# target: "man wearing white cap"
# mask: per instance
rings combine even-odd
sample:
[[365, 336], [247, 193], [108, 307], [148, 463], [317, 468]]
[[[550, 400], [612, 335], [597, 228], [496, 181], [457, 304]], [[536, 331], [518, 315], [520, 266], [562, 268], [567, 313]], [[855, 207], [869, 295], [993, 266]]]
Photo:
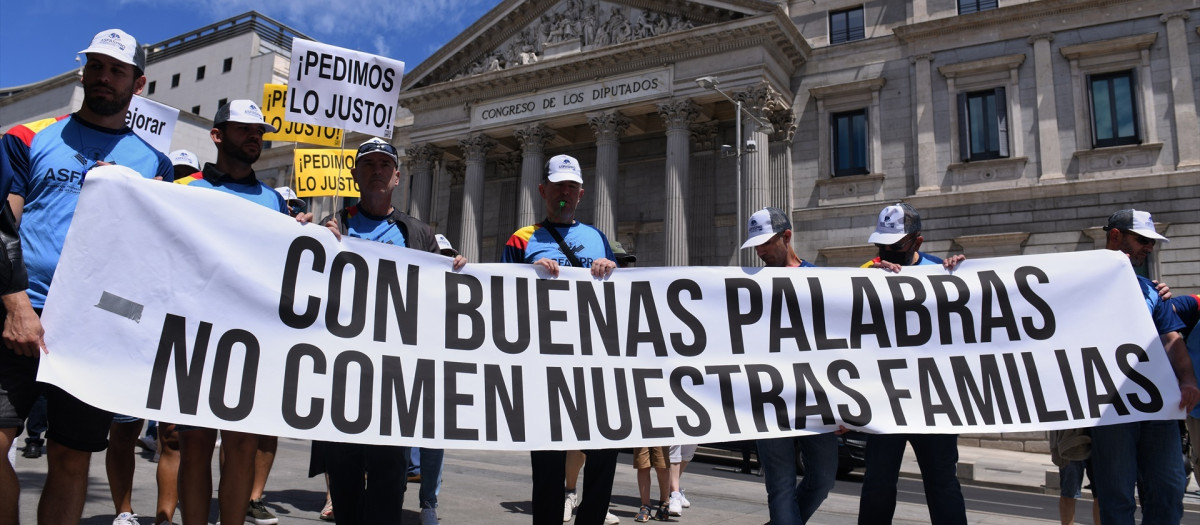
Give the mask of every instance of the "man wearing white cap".
[[[1186, 478], [1180, 456], [1181, 437], [1177, 420], [1135, 422], [1096, 427], [1091, 430], [1092, 448], [1093, 488], [1100, 510], [1101, 521], [1106, 524], [1133, 524], [1138, 500], [1142, 505], [1142, 523], [1180, 523], [1183, 511], [1182, 500], [1186, 483]], [[1180, 407], [1190, 411], [1200, 400], [1200, 394], [1185, 343], [1180, 333], [1184, 325], [1167, 301], [1162, 299], [1153, 281], [1141, 276], [1136, 276], [1144, 298], [1176, 376], [1181, 395]], [[1144, 211], [1125, 209], [1110, 215], [1106, 228], [1106, 249], [1124, 252], [1134, 267], [1143, 265], [1159, 241], [1168, 242], [1167, 238], [1157, 232], [1151, 215]]]
[[[575, 220], [575, 213], [583, 195], [581, 171], [577, 159], [567, 155], [556, 155], [547, 164], [547, 176], [537, 188], [545, 203], [546, 219], [540, 223], [523, 227], [510, 236], [502, 255], [501, 262], [533, 264], [542, 268], [552, 277], [558, 277], [560, 265], [590, 269], [592, 277], [605, 278], [616, 268], [615, 257], [606, 236], [594, 227]], [[547, 525], [563, 523], [566, 492], [566, 451], [531, 451], [533, 525]], [[600, 525], [605, 524], [616, 466], [618, 449], [584, 450], [587, 457], [584, 472], [584, 490], [575, 519], [577, 525]]]
[[[931, 525], [966, 525], [965, 503], [957, 477], [957, 434], [869, 434], [867, 440], [865, 458], [866, 468], [859, 503], [859, 525], [891, 524], [896, 506], [897, 483], [905, 448], [911, 444], [920, 468]], [[876, 244], [878, 256], [861, 266], [899, 273], [904, 266], [940, 265], [951, 271], [966, 258], [961, 254], [944, 259], [918, 251], [923, 242], [920, 214], [907, 203], [898, 203], [881, 209], [876, 228], [867, 241]]]
[[187, 185], [197, 180], [202, 178], [201, 169], [201, 165], [197, 157], [193, 152], [183, 149], [171, 151], [168, 155], [173, 165], [175, 183], [180, 184]]
[[[265, 121], [259, 107], [250, 100], [233, 100], [218, 108], [210, 135], [217, 149], [217, 162], [204, 164], [201, 177], [188, 186], [196, 188], [209, 188], [240, 197], [284, 214], [288, 214], [287, 203], [277, 191], [258, 180], [252, 167], [261, 155], [263, 133], [278, 131]], [[223, 455], [218, 493], [219, 521], [226, 523], [240, 523], [244, 520], [259, 525], [277, 524], [278, 519], [263, 506], [260, 498], [251, 502], [253, 490], [261, 492], [277, 446], [277, 437], [223, 430], [221, 434]], [[184, 525], [207, 523], [212, 490], [211, 460], [217, 437], [217, 430], [178, 425], [180, 460], [178, 489]], [[307, 221], [312, 215], [297, 216], [301, 222]]]
[[[101, 31], [81, 53], [87, 56], [80, 80], [85, 90], [82, 108], [70, 115], [14, 127], [3, 136], [0, 181], [11, 184], [8, 200], [21, 231], [23, 255], [29, 278], [28, 294], [9, 294], [2, 297], [7, 311], [3, 335], [6, 348], [0, 348], [0, 449], [7, 449], [42, 386], [35, 382], [39, 351], [46, 351], [39, 317], [73, 215], [85, 172], [98, 165], [120, 164], [148, 178], [173, 179], [170, 161], [125, 126], [125, 116], [133, 95], [140, 92], [145, 83], [145, 53], [133, 37], [118, 29]], [[91, 453], [106, 449], [112, 414], [95, 408], [53, 386], [45, 386], [49, 417], [48, 472], [38, 509], [39, 523], [75, 523], [80, 519], [86, 494]], [[17, 482], [10, 465], [0, 465], [0, 523], [16, 523]]]
[[[756, 442], [768, 497], [768, 507], [771, 524], [802, 524], [807, 522], [827, 497], [835, 482], [838, 464], [838, 437], [832, 432], [805, 436], [761, 439]], [[793, 232], [788, 214], [777, 208], [767, 207], [754, 213], [749, 219], [747, 239], [742, 248], [754, 248], [760, 259], [769, 267], [805, 268], [816, 266], [796, 255], [791, 243]], [[801, 456], [804, 467], [803, 480], [797, 484], [797, 453]]]
[[[338, 235], [355, 237], [432, 253], [453, 254], [452, 268], [457, 272], [467, 263], [466, 258], [457, 254], [447, 240], [425, 223], [395, 208], [392, 204], [392, 194], [399, 183], [398, 152], [394, 146], [380, 138], [371, 138], [358, 148], [352, 175], [360, 190], [360, 201], [320, 221]], [[324, 447], [330, 494], [337, 521], [348, 523], [381, 523], [396, 522], [401, 514], [404, 493], [406, 489], [409, 447], [372, 445], [349, 443], [325, 443]], [[438, 525], [437, 496], [441, 478], [444, 450], [421, 447], [419, 454], [422, 473], [419, 498], [421, 525]]]

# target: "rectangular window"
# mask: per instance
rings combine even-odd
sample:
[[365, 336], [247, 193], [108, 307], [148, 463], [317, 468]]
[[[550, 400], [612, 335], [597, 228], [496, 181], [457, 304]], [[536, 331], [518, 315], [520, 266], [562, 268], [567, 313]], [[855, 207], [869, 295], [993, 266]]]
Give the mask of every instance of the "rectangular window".
[[960, 15], [983, 11], [998, 9], [998, 0], [958, 0], [958, 9]]
[[180, 74], [177, 73], [172, 76], [171, 85], [172, 88], [178, 87], [180, 80]]
[[990, 90], [958, 94], [958, 116], [960, 159], [964, 161], [1005, 158], [1010, 156], [1008, 140], [1007, 115], [1007, 105], [1005, 88], [1000, 87]]
[[833, 176], [859, 175], [869, 173], [867, 162], [867, 114], [865, 109], [831, 114], [833, 158]]
[[205, 73], [205, 66], [199, 66], [196, 71], [196, 80], [199, 81], [204, 79]]
[[1095, 75], [1090, 75], [1088, 80], [1093, 133], [1093, 143], [1095, 147], [1105, 147], [1141, 143], [1136, 100], [1136, 76], [1133, 70]]
[[191, 112], [196, 115], [200, 115], [201, 107], [202, 106], [197, 105], [192, 107]]
[[233, 57], [224, 59], [222, 73], [226, 73], [231, 71], [233, 62]]
[[156, 81], [150, 81], [148, 84], [147, 91], [147, 95], [152, 95], [155, 93], [156, 87]]
[[860, 6], [852, 9], [830, 13], [829, 17], [830, 35], [830, 45], [865, 39], [864, 15], [863, 8], [864, 7]]

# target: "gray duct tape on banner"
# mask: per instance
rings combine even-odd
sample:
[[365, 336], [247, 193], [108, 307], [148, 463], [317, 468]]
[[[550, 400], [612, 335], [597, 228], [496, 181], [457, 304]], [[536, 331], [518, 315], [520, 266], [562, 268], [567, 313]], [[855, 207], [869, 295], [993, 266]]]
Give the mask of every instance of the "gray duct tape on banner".
[[96, 307], [140, 323], [143, 310], [143, 305], [105, 291], [102, 295]]

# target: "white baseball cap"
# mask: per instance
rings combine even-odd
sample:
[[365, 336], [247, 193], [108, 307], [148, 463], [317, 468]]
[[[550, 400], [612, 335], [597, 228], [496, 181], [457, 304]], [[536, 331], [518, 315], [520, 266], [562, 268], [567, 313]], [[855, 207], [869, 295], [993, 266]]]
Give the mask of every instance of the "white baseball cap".
[[583, 181], [581, 175], [581, 170], [576, 159], [567, 155], [558, 155], [551, 158], [547, 165], [548, 172], [547, 179], [553, 183], [567, 181], [573, 181], [582, 185]]
[[742, 246], [743, 249], [758, 246], [768, 241], [778, 233], [792, 228], [790, 221], [785, 213], [778, 208], [770, 207], [765, 207], [751, 215], [747, 225], [747, 239]]
[[93, 53], [107, 55], [124, 63], [132, 65], [139, 69], [145, 71], [145, 52], [132, 36], [120, 29], [110, 29], [97, 33], [93, 38], [89, 47], [79, 52], [81, 54], [88, 54]]
[[168, 156], [174, 166], [187, 166], [199, 171], [201, 170], [200, 164], [196, 155], [190, 151], [183, 149], [171, 151]]
[[264, 126], [267, 133], [273, 133], [279, 130], [265, 121], [262, 111], [255, 103], [249, 100], [239, 99], [231, 101], [220, 107], [214, 119], [214, 125], [230, 122], [234, 122], [250, 124], [258, 124]]
[[1170, 242], [1167, 238], [1156, 232], [1153, 220], [1149, 212], [1141, 211], [1133, 209], [1124, 209], [1116, 212], [1109, 217], [1108, 224], [1104, 229], [1106, 230], [1115, 229], [1132, 232], [1147, 238]]
[[867, 242], [884, 245], [890, 245], [900, 241], [910, 234], [921, 231], [921, 219], [916, 210], [906, 203], [898, 203], [885, 207], [879, 214], [876, 228], [869, 238]]

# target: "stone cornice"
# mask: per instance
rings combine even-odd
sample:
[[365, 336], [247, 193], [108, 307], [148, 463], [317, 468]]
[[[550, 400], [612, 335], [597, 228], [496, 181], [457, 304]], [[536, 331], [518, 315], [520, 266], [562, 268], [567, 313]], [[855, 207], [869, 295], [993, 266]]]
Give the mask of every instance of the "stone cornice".
[[1046, 17], [1056, 17], [1069, 19], [1072, 14], [1082, 11], [1105, 8], [1125, 4], [1140, 4], [1145, 0], [1043, 0], [1043, 1], [1023, 3], [980, 12], [937, 19], [894, 27], [893, 32], [903, 43], [910, 43], [925, 40], [943, 39], [945, 35], [971, 31], [981, 27], [992, 27], [1001, 25], [1022, 24]]
[[878, 91], [886, 84], [886, 80], [883, 76], [874, 78], [844, 83], [814, 87], [809, 90], [812, 95], [818, 99], [823, 99], [831, 95], [841, 96], [846, 95], [852, 95], [874, 91]]
[[658, 67], [678, 61], [735, 49], [762, 46], [778, 60], [797, 69], [808, 59], [811, 49], [793, 23], [779, 9], [768, 14], [671, 33], [658, 37], [634, 41], [582, 53], [554, 58], [514, 69], [481, 74], [401, 92], [399, 104], [410, 109], [419, 107], [436, 108], [470, 103], [482, 99], [498, 98], [635, 71]]
[[954, 78], [961, 75], [969, 75], [997, 71], [1004, 71], [1018, 68], [1026, 59], [1025, 54], [1012, 54], [1008, 55], [946, 65], [936, 68], [945, 78]]
[[1059, 49], [1062, 56], [1070, 60], [1130, 51], [1148, 49], [1157, 39], [1158, 33], [1148, 33], [1146, 34], [1136, 35], [1069, 46], [1065, 46]]

